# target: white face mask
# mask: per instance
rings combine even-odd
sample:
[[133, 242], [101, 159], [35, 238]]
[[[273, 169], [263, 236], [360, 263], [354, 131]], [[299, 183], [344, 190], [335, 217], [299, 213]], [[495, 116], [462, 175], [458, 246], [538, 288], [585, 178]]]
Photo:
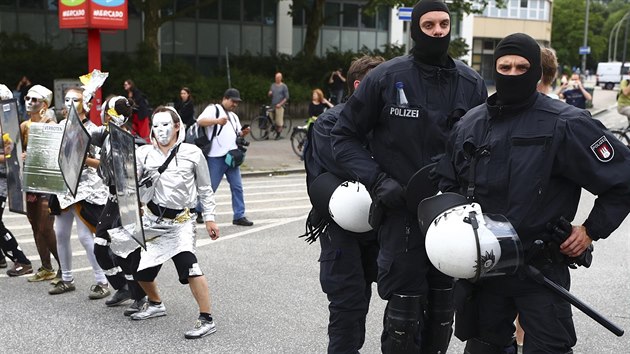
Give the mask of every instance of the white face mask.
[[27, 93], [25, 97], [25, 107], [27, 112], [38, 112], [42, 109], [44, 101], [44, 98], [40, 95], [32, 91]]
[[175, 129], [171, 115], [167, 112], [159, 112], [153, 116], [152, 130], [155, 137], [159, 144], [164, 146], [169, 144], [174, 135]]
[[83, 112], [83, 107], [82, 103], [83, 99], [82, 95], [74, 91], [69, 91], [66, 95], [64, 100], [64, 104], [69, 113], [71, 105], [74, 105], [75, 109], [79, 115]]

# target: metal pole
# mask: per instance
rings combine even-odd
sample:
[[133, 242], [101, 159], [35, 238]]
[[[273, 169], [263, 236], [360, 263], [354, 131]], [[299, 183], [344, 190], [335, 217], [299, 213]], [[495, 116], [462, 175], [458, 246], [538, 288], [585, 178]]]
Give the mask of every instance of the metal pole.
[[[584, 38], [583, 47], [587, 48], [588, 42], [588, 32], [589, 16], [590, 4], [590, 0], [586, 0], [585, 24], [584, 31]], [[584, 75], [586, 68], [586, 60], [587, 54], [583, 54], [582, 57], [582, 62], [581, 71], [582, 75]]]
[[227, 74], [228, 84], [228, 88], [232, 88], [231, 81], [231, 76], [229, 64], [229, 54], [228, 47], [226, 47], [226, 52], [225, 50], [226, 56], [226, 62]]
[[630, 12], [629, 12], [625, 14], [619, 22], [619, 26], [617, 26], [615, 33], [615, 39], [614, 43], [615, 43], [613, 58], [615, 62], [617, 59], [617, 52], [618, 36], [621, 25], [621, 24], [630, 14]]
[[623, 75], [624, 71], [624, 65], [626, 61], [627, 46], [628, 36], [628, 32], [630, 25], [630, 21], [626, 21], [625, 33], [624, 38], [624, 44], [623, 48], [622, 61], [621, 72]]
[[613, 27], [611, 30], [609, 37], [609, 41], [608, 56], [608, 62], [609, 62], [613, 61], [611, 55], [613, 43], [612, 40], [612, 36], [615, 29], [619, 27], [621, 23], [621, 21], [618, 21]]

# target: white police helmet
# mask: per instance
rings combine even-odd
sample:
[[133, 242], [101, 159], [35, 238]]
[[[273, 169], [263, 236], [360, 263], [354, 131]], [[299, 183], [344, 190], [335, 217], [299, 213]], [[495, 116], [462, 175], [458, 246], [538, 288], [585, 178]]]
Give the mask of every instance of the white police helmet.
[[313, 206], [319, 214], [328, 216], [328, 219], [333, 221], [343, 229], [351, 232], [360, 233], [371, 231], [372, 227], [368, 224], [370, 206], [372, 202], [370, 195], [363, 184], [353, 181], [345, 181], [330, 173], [326, 172], [317, 177], [311, 184], [308, 191], [311, 202]]
[[369, 217], [369, 212], [372, 201], [368, 191], [363, 184], [355, 181], [345, 181], [338, 186], [330, 197], [329, 206], [329, 213], [332, 219], [341, 227], [345, 230], [357, 233], [363, 233], [373, 230], [368, 221]]
[[523, 255], [521, 243], [514, 229], [508, 220], [503, 215], [483, 214], [479, 204], [468, 202], [463, 196], [452, 193], [445, 193], [422, 200], [418, 208], [418, 216], [421, 227], [426, 235], [425, 244], [428, 257], [432, 264], [444, 274], [457, 278], [475, 281], [483, 277], [498, 275], [513, 274], [523, 262]]

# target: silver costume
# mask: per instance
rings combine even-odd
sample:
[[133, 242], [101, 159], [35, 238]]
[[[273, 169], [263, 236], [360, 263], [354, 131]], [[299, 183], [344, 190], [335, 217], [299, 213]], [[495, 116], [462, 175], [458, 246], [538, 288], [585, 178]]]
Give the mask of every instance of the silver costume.
[[[6, 176], [7, 172], [6, 165], [5, 163], [0, 163], [0, 175], [4, 175], [4, 177], [0, 177], [0, 196], [3, 197], [7, 197], [7, 180]], [[1, 150], [4, 146], [4, 145], [0, 140], [0, 148]]]
[[[61, 195], [57, 195], [61, 209], [65, 209], [70, 206], [80, 201], [84, 200], [92, 204], [99, 205], [105, 205], [109, 193], [107, 188], [103, 181], [98, 175], [96, 169], [92, 167], [84, 166], [79, 182], [76, 196], [74, 199], [70, 192]], [[83, 123], [87, 130], [91, 135], [100, 128], [90, 121]], [[95, 146], [91, 145], [90, 148], [90, 156], [97, 158], [99, 157], [99, 151]], [[65, 120], [59, 123], [61, 124], [65, 124]]]
[[[146, 240], [146, 251], [142, 250], [138, 271], [162, 264], [167, 260], [184, 251], [195, 252], [196, 230], [194, 219], [190, 216], [189, 209], [194, 208], [197, 203], [197, 194], [204, 209], [203, 215], [205, 221], [214, 221], [216, 204], [210, 181], [207, 163], [200, 149], [195, 145], [183, 143], [183, 129], [180, 129], [179, 139], [173, 148], [179, 144], [179, 150], [166, 169], [158, 178], [155, 187], [155, 193], [151, 201], [158, 206], [182, 211], [173, 219], [162, 218], [153, 214], [146, 206], [144, 207], [143, 224]], [[166, 154], [162, 153], [155, 143], [139, 147], [136, 151], [136, 161], [138, 168], [138, 176], [148, 176], [157, 173], [157, 169], [163, 164], [170, 154], [170, 149]], [[112, 250], [115, 244], [112, 238]]]

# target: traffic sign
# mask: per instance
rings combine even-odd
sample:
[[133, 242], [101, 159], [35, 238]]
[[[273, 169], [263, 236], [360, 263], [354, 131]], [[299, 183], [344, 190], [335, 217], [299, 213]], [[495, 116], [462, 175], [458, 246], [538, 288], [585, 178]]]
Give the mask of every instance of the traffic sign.
[[579, 55], [587, 55], [591, 53], [591, 49], [590, 46], [582, 46], [580, 47], [579, 48]]
[[409, 7], [399, 7], [398, 10], [397, 15], [399, 20], [406, 21], [411, 21], [411, 19], [413, 8]]

